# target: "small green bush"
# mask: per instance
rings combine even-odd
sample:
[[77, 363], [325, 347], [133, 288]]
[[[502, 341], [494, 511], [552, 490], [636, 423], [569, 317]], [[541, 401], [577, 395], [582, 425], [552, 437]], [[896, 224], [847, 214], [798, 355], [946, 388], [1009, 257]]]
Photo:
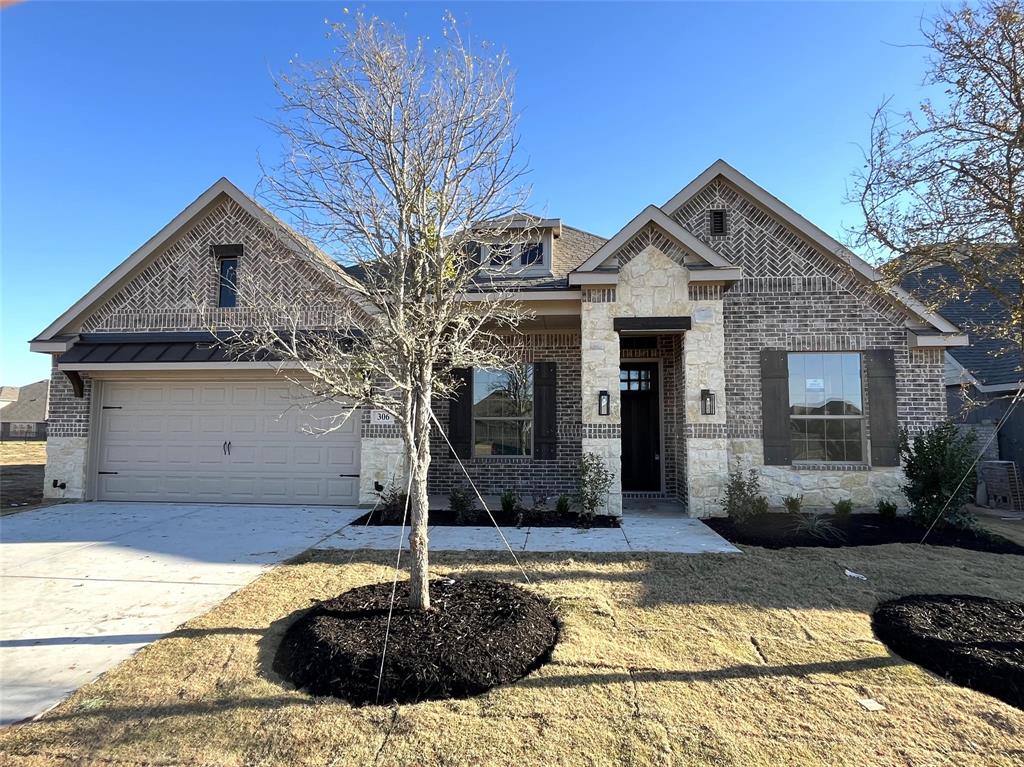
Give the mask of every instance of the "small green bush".
[[520, 504], [520, 497], [516, 491], [512, 489], [507, 489], [500, 495], [500, 503], [502, 511], [509, 515], [515, 514], [519, 510]]
[[472, 496], [463, 488], [454, 488], [449, 495], [449, 509], [458, 516], [474, 511], [473, 510], [474, 505]]
[[833, 513], [836, 518], [842, 520], [848, 519], [852, 513], [853, 509], [853, 504], [851, 499], [843, 499], [833, 503]]
[[976, 488], [971, 480], [960, 482], [971, 472], [975, 456], [975, 437], [973, 431], [962, 435], [952, 423], [946, 422], [917, 435], [911, 440], [906, 430], [902, 431], [900, 441], [900, 456], [907, 482], [902, 489], [910, 503], [912, 519], [923, 527], [929, 527], [935, 521], [937, 529], [946, 526], [970, 528], [975, 525], [974, 516], [964, 508]]
[[883, 499], [878, 502], [877, 509], [879, 516], [886, 521], [892, 521], [896, 519], [898, 510], [897, 504]]
[[729, 517], [735, 520], [736, 524], [742, 525], [761, 515], [767, 514], [769, 509], [767, 499], [760, 493], [760, 482], [758, 474], [752, 469], [745, 473], [738, 468], [730, 472], [725, 494], [725, 509]]
[[577, 499], [581, 508], [581, 515], [585, 518], [592, 518], [600, 507], [605, 503], [613, 481], [613, 476], [600, 455], [589, 452], [583, 454], [580, 466], [580, 481]]
[[558, 496], [556, 503], [556, 512], [560, 514], [568, 514], [570, 511], [570, 506], [571, 502], [569, 496], [565, 494], [562, 494]]
[[783, 501], [784, 506], [788, 513], [795, 514], [800, 514], [802, 507], [802, 496], [798, 497], [794, 496], [787, 496]]

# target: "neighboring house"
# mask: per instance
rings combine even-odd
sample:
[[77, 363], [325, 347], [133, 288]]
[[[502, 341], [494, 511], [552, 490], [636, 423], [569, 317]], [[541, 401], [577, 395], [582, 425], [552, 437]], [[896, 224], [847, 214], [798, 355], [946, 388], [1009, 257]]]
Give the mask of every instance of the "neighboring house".
[[[465, 298], [490, 301], [496, 289], [509, 289], [534, 316], [523, 326], [527, 387], [505, 385], [486, 370], [457, 370], [466, 385], [456, 400], [435, 403], [449, 440], [483, 494], [515, 489], [524, 497], [575, 492], [582, 452], [601, 454], [615, 475], [609, 510], [620, 511], [624, 496], [678, 498], [695, 517], [719, 513], [730, 468], [740, 465], [755, 468], [772, 503], [800, 494], [811, 507], [851, 497], [858, 506], [900, 497], [897, 440], [901, 425], [917, 432], [945, 418], [944, 349], [968, 342], [959, 328], [899, 291], [887, 297], [869, 287], [876, 274], [859, 258], [730, 166], [719, 160], [662, 206], [648, 206], [608, 240], [550, 219], [530, 219], [531, 240], [511, 249], [480, 243], [480, 257], [497, 275]], [[304, 411], [286, 408], [294, 392], [266, 364], [228, 361], [203, 330], [208, 327], [192, 296], [201, 295], [214, 322], [246, 323], [245, 285], [259, 284], [275, 298], [300, 302], [312, 328], [331, 325], [315, 296], [346, 290], [354, 278], [222, 178], [31, 342], [33, 349], [54, 356], [46, 493], [76, 498], [242, 502], [372, 503], [374, 484], [393, 480], [403, 448], [397, 429], [376, 413], [364, 412], [360, 423], [316, 439], [303, 433]], [[441, 432], [435, 435], [430, 492], [444, 494], [466, 481]]]
[[2, 387], [4, 395], [13, 390], [15, 398], [0, 409], [0, 441], [43, 440], [47, 439], [47, 401], [49, 381], [45, 379], [22, 387]]
[[[988, 442], [996, 426], [1009, 409], [1014, 396], [1024, 384], [1020, 352], [1005, 341], [993, 337], [986, 330], [1009, 320], [1008, 313], [987, 291], [980, 290], [941, 306], [942, 315], [969, 332], [971, 346], [951, 348], [946, 353], [946, 378], [948, 413], [951, 418], [976, 432], [980, 448]], [[1024, 477], [1024, 401], [1015, 407], [985, 452], [985, 459], [1014, 461]], [[903, 286], [915, 295], [927, 298], [931, 292], [928, 286], [938, 283], [957, 283], [958, 277], [950, 266], [935, 266], [904, 279]], [[1011, 295], [1020, 293], [1020, 285], [999, 285], [998, 289], [1005, 290]]]

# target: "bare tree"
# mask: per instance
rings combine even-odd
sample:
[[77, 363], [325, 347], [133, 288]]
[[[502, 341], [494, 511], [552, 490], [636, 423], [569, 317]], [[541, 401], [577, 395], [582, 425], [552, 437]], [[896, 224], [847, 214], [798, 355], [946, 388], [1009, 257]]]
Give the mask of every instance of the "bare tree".
[[509, 368], [517, 361], [516, 329], [524, 314], [509, 295], [491, 290], [482, 301], [479, 289], [491, 279], [479, 262], [479, 240], [508, 244], [531, 236], [529, 218], [518, 214], [527, 194], [522, 183], [524, 168], [517, 162], [513, 78], [505, 55], [482, 45], [477, 52], [447, 16], [440, 41], [408, 40], [391, 24], [357, 13], [350, 23], [329, 25], [337, 47], [328, 61], [300, 65], [277, 83], [283, 106], [277, 129], [288, 150], [281, 163], [264, 171], [263, 192], [270, 205], [297, 223], [301, 232], [349, 269], [354, 278], [337, 291], [274, 305], [254, 294], [245, 303], [262, 307], [260, 319], [235, 329], [228, 342], [238, 356], [275, 358], [289, 377], [307, 389], [314, 400], [338, 402], [348, 418], [366, 406], [392, 415], [404, 438], [411, 506], [411, 607], [428, 610], [428, 473], [431, 462], [432, 399], [450, 397], [458, 386], [450, 371], [459, 367]]
[[864, 224], [852, 232], [854, 243], [875, 256], [888, 286], [904, 284], [932, 310], [960, 300], [986, 303], [989, 320], [964, 328], [974, 335], [997, 341], [998, 353], [1011, 354], [1024, 366], [1024, 57], [1024, 14], [1019, 0], [988, 0], [945, 11], [921, 27], [929, 54], [925, 86], [938, 90], [936, 100], [924, 100], [916, 109], [898, 114], [887, 99], [874, 115], [864, 169], [855, 174], [852, 198], [862, 209]]

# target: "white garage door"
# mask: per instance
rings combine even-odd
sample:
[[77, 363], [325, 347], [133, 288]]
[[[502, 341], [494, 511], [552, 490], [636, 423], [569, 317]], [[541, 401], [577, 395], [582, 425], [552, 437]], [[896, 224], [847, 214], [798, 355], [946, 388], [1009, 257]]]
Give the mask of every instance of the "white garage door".
[[339, 407], [322, 404], [310, 409], [299, 388], [280, 382], [184, 382], [144, 383], [107, 381], [102, 386], [97, 468], [97, 498], [104, 500], [132, 500], [249, 503], [353, 504], [358, 501], [360, 446], [358, 417], [353, 417], [341, 427], [324, 435]]

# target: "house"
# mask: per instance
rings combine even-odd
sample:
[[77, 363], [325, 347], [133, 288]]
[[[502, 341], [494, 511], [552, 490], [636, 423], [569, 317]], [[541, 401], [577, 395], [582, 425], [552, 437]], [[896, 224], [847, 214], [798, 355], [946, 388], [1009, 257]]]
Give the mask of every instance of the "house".
[[47, 436], [47, 398], [49, 381], [45, 379], [22, 387], [3, 387], [4, 394], [13, 393], [13, 400], [6, 402], [0, 410], [0, 441], [45, 440]]
[[[968, 347], [949, 347], [945, 356], [948, 416], [965, 428], [975, 431], [980, 447], [989, 444], [984, 456], [988, 460], [1010, 461], [1016, 463], [1019, 475], [1024, 476], [1024, 405], [1019, 405], [1005, 418], [1005, 422], [990, 443], [995, 427], [1006, 415], [1014, 396], [1024, 385], [1024, 373], [1018, 352], [1005, 341], [993, 337], [989, 329], [1009, 321], [1008, 313], [987, 291], [979, 290], [944, 303], [940, 310], [943, 315], [969, 332], [971, 343]], [[914, 295], [929, 299], [934, 284], [956, 283], [958, 278], [950, 266], [934, 266], [909, 276], [903, 282], [903, 286]], [[1020, 293], [1019, 285], [999, 285], [1011, 295]], [[1006, 251], [1003, 257], [1009, 259], [1013, 253]]]
[[[863, 261], [725, 162], [717, 161], [661, 206], [648, 205], [608, 240], [551, 219], [531, 219], [529, 240], [513, 247], [480, 241], [480, 257], [496, 274], [465, 300], [493, 301], [496, 289], [510, 290], [534, 315], [523, 328], [525, 355], [519, 363], [517, 393], [492, 370], [457, 370], [465, 384], [456, 400], [435, 403], [446, 434], [437, 432], [429, 490], [440, 495], [465, 482], [460, 460], [484, 494], [516, 489], [524, 497], [574, 492], [583, 451], [600, 454], [615, 476], [608, 509], [619, 512], [625, 498], [677, 498], [694, 517], [720, 513], [728, 472], [737, 465], [755, 468], [771, 501], [802, 494], [809, 506], [826, 506], [843, 497], [863, 506], [899, 496], [898, 429], [922, 430], [945, 418], [944, 350], [968, 343], [960, 328], [899, 290], [887, 295], [870, 286], [876, 275]], [[209, 326], [192, 298], [200, 294], [214, 322], [245, 323], [244, 285], [260, 283], [266, 295], [301, 302], [310, 328], [327, 323], [313, 297], [346, 290], [355, 278], [222, 178], [34, 339], [31, 346], [53, 358], [46, 494], [85, 499], [371, 504], [375, 484], [390, 482], [403, 448], [396, 427], [375, 411], [322, 438], [303, 433], [304, 410], [287, 407], [295, 392], [264, 363], [229, 361], [203, 330]], [[502, 277], [509, 262], [517, 265], [514, 276]]]

